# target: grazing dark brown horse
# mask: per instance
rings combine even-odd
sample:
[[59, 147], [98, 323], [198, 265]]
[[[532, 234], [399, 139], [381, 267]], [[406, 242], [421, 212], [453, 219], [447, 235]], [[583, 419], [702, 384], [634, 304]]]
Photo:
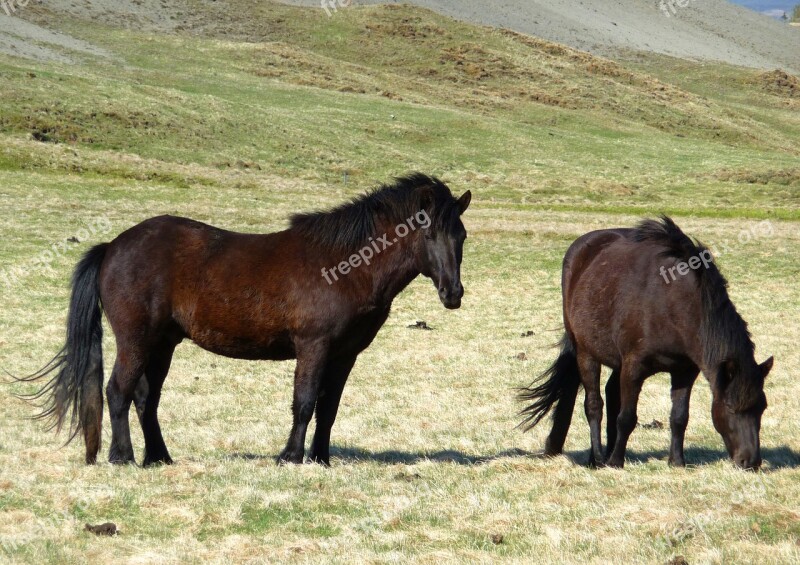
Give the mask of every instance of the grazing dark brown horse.
[[420, 273], [433, 280], [444, 307], [459, 308], [463, 292], [459, 271], [466, 232], [460, 217], [471, 203], [469, 190], [457, 200], [440, 180], [416, 173], [332, 210], [293, 216], [290, 228], [274, 234], [246, 234], [227, 231], [184, 218], [165, 216], [149, 219], [120, 234], [114, 241], [90, 248], [76, 268], [73, 278], [65, 348], [45, 367], [27, 380], [56, 373], [35, 398], [46, 398], [41, 417], [51, 417], [57, 430], [69, 419], [71, 438], [83, 431], [87, 464], [95, 463], [100, 444], [103, 404], [102, 394], [101, 307], [116, 337], [117, 358], [106, 390], [112, 428], [109, 459], [113, 464], [134, 462], [128, 419], [130, 404], [135, 401], [145, 441], [143, 465], [171, 462], [156, 416], [162, 387], [176, 346], [186, 337], [208, 351], [234, 358], [276, 360], [297, 359], [292, 407], [293, 423], [286, 447], [278, 457], [279, 462], [303, 463], [306, 429], [315, 410], [317, 423], [310, 454], [310, 460], [328, 465], [330, 434], [345, 383], [359, 353], [370, 344], [388, 317], [393, 299]]
[[[761, 417], [767, 405], [762, 386], [774, 362], [771, 357], [759, 366], [754, 359], [754, 347], [746, 324], [728, 297], [726, 280], [718, 270], [709, 251], [686, 236], [669, 217], [662, 217], [661, 221], [646, 220], [634, 229], [613, 229], [590, 232], [573, 242], [563, 261], [562, 286], [565, 333], [559, 357], [540, 378], [519, 394], [524, 401], [533, 401], [523, 412], [526, 429], [532, 428], [555, 406], [553, 426], [546, 443], [545, 454], [554, 455], [562, 452], [580, 384], [585, 388], [585, 411], [590, 428], [591, 442], [590, 463], [623, 467], [627, 441], [637, 422], [637, 402], [644, 380], [659, 371], [671, 374], [672, 395], [670, 464], [685, 466], [683, 443], [688, 420], [690, 392], [700, 369], [709, 381], [713, 395], [712, 420], [735, 464], [751, 470], [761, 465], [759, 436]], [[600, 393], [600, 371], [602, 364], [613, 369], [607, 386], [608, 410], [608, 449], [604, 458], [601, 445], [601, 425], [603, 402]]]

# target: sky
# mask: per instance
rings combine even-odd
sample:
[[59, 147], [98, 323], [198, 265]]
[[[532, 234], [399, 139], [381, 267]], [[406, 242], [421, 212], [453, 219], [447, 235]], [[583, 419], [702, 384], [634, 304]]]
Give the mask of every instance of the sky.
[[730, 0], [732, 3], [744, 6], [753, 10], [766, 13], [779, 18], [785, 11], [790, 16], [794, 6], [800, 4], [800, 0]]

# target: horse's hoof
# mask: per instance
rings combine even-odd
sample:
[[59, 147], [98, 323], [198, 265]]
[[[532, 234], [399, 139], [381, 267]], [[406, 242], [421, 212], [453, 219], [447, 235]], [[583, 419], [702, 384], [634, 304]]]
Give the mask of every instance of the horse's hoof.
[[605, 460], [601, 459], [598, 461], [594, 456], [590, 456], [588, 463], [588, 467], [592, 469], [599, 469], [603, 468], [607, 465], [606, 464]]
[[141, 466], [145, 468], [152, 466], [172, 465], [173, 461], [168, 455], [158, 458], [154, 458], [152, 459], [146, 456], [145, 457]]
[[549, 438], [545, 441], [545, 445], [543, 455], [546, 457], [554, 457], [562, 454], [563, 450], [563, 441], [560, 446], [558, 445], [553, 445], [557, 442], [551, 442]]
[[323, 458], [315, 456], [313, 456], [309, 458], [309, 463], [316, 464], [320, 465], [324, 467], [329, 468], [331, 467], [330, 462], [328, 458]]
[[284, 452], [279, 455], [276, 460], [277, 465], [281, 466], [286, 465], [298, 465], [303, 463], [303, 454], [298, 455], [288, 454]]

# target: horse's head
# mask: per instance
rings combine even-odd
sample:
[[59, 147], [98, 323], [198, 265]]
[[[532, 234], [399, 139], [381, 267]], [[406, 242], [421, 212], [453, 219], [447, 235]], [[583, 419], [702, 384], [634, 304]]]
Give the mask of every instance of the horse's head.
[[464, 291], [460, 277], [460, 267], [462, 260], [463, 247], [467, 234], [460, 217], [469, 206], [472, 194], [468, 190], [458, 200], [454, 199], [441, 209], [431, 211], [427, 224], [423, 225], [422, 235], [417, 252], [417, 266], [420, 272], [432, 280], [438, 291], [439, 298], [447, 309], [459, 309]]
[[720, 365], [713, 390], [712, 419], [715, 427], [722, 437], [728, 452], [735, 464], [745, 469], [754, 470], [760, 467], [762, 461], [760, 454], [760, 428], [762, 415], [768, 404], [763, 390], [764, 381], [773, 366], [773, 358], [771, 357], [759, 365], [754, 361], [742, 368], [738, 362], [728, 361]]

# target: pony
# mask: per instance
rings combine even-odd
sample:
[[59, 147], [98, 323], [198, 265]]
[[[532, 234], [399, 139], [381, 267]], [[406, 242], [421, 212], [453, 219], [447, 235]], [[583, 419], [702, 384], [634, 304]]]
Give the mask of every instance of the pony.
[[[760, 467], [760, 423], [767, 403], [763, 388], [773, 364], [772, 356], [760, 365], [754, 359], [754, 346], [747, 326], [728, 296], [728, 283], [718, 269], [708, 248], [686, 236], [670, 217], [663, 216], [658, 220], [645, 220], [636, 227], [593, 231], [578, 238], [566, 251], [562, 272], [564, 334], [558, 359], [532, 384], [520, 390], [520, 399], [530, 403], [521, 413], [526, 431], [536, 426], [554, 406], [552, 429], [546, 441], [545, 455], [556, 455], [562, 452], [580, 385], [585, 389], [585, 413], [589, 424], [591, 444], [589, 464], [623, 467], [627, 442], [637, 423], [637, 403], [644, 380], [656, 373], [665, 371], [671, 375], [671, 442], [669, 463], [684, 467], [684, 438], [689, 416], [689, 399], [693, 385], [701, 369], [712, 389], [712, 420], [735, 464], [748, 470]], [[603, 455], [601, 440], [602, 400], [600, 392], [600, 376], [602, 364], [613, 369], [606, 388], [608, 404], [607, 449]]]
[[112, 431], [109, 459], [110, 463], [135, 463], [129, 428], [129, 408], [134, 402], [144, 437], [143, 466], [172, 463], [158, 420], [159, 399], [176, 346], [186, 338], [214, 354], [249, 360], [296, 360], [292, 406], [292, 425], [287, 444], [276, 460], [280, 463], [304, 463], [306, 430], [314, 413], [316, 424], [309, 460], [329, 466], [330, 435], [344, 387], [359, 354], [368, 347], [388, 317], [393, 299], [420, 274], [431, 279], [445, 308], [459, 309], [464, 292], [460, 274], [466, 230], [460, 218], [471, 202], [470, 190], [456, 199], [442, 180], [414, 172], [331, 210], [294, 215], [287, 230], [266, 234], [235, 233], [186, 218], [167, 216], [151, 218], [88, 250], [74, 269], [64, 347], [43, 369], [21, 380], [32, 381], [50, 376], [49, 381], [28, 399], [40, 399], [40, 418], [50, 419], [57, 432], [68, 424], [70, 441], [82, 432], [87, 464], [95, 464], [100, 447], [103, 406], [102, 312], [113, 332], [118, 349], [106, 392]]

